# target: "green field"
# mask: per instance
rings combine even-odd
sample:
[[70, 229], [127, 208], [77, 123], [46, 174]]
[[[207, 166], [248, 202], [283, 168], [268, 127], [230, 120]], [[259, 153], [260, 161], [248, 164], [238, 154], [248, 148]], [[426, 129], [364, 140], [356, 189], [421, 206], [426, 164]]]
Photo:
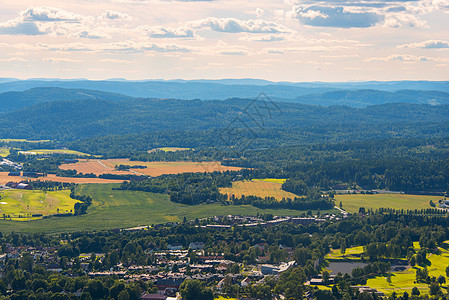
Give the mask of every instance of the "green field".
[[20, 153], [27, 154], [35, 155], [50, 154], [65, 154], [72, 155], [85, 156], [89, 156], [89, 154], [84, 153], [77, 151], [66, 149], [34, 149], [36, 150], [24, 151], [20, 151]]
[[443, 197], [439, 196], [431, 196], [399, 194], [376, 194], [372, 195], [360, 194], [345, 194], [343, 195], [335, 195], [335, 202], [337, 206], [341, 201], [343, 205], [343, 209], [350, 213], [357, 213], [360, 207], [364, 207], [368, 209], [388, 208], [410, 210], [432, 208], [429, 204], [431, 199], [435, 204]]
[[[412, 288], [416, 286], [420, 290], [421, 294], [426, 294], [429, 292], [428, 285], [424, 283], [413, 283], [416, 279], [416, 269], [421, 267], [414, 267], [402, 272], [395, 272], [391, 278], [391, 285], [387, 282], [385, 277], [378, 277], [368, 280], [367, 285], [373, 288], [375, 288], [383, 292], [387, 295], [391, 295], [394, 291], [400, 295], [406, 290], [410, 296]], [[445, 242], [444, 246], [440, 248], [440, 254], [427, 255], [431, 265], [427, 267], [430, 277], [434, 276], [437, 277], [441, 275], [446, 276], [445, 268], [449, 265], [449, 245]], [[447, 288], [447, 284], [442, 286]]]
[[347, 248], [344, 255], [342, 254], [340, 249], [331, 249], [331, 252], [326, 255], [324, 259], [339, 260], [360, 260], [360, 256], [364, 251], [363, 246], [359, 246], [355, 247]]
[[[415, 283], [416, 279], [416, 270], [422, 267], [411, 267], [404, 271], [392, 273], [391, 284], [389, 284], [384, 276], [379, 276], [374, 278], [368, 279], [366, 286], [376, 289], [384, 293], [388, 296], [395, 292], [399, 295], [402, 295], [406, 290], [410, 296], [413, 287], [416, 287], [420, 290], [421, 294], [426, 294], [429, 292], [428, 285], [424, 283]], [[446, 276], [445, 268], [449, 265], [449, 245], [447, 240], [441, 248], [440, 246], [440, 253], [427, 256], [428, 260], [431, 263], [427, 267], [430, 277], [434, 276], [437, 278], [441, 275]], [[344, 256], [341, 254], [340, 249], [332, 249], [325, 257], [325, 259], [337, 260], [341, 259], [347, 261], [348, 259], [354, 261], [361, 260], [359, 255], [363, 253], [363, 246], [362, 246], [347, 248]], [[413, 247], [417, 253], [420, 249], [419, 242], [414, 242]], [[447, 287], [444, 284], [443, 287]]]
[[8, 148], [0, 148], [0, 157], [5, 157], [9, 155], [10, 153], [10, 149]]
[[251, 181], [257, 181], [255, 182], [259, 181], [270, 182], [275, 183], [282, 184], [287, 180], [285, 179], [269, 178], [266, 178], [262, 179], [254, 179]]
[[24, 190], [13, 190], [5, 190], [0, 193], [0, 218], [4, 215], [10, 216], [12, 220], [17, 220], [24, 221], [32, 219], [37, 219], [30, 216], [33, 214], [41, 214], [45, 216], [54, 214], [71, 212], [74, 208], [74, 204], [79, 201], [69, 198], [70, 190], [56, 191], [50, 191], [46, 192], [42, 191]]
[[300, 215], [305, 213], [304, 211], [259, 209], [249, 205], [237, 206], [223, 206], [219, 204], [208, 204], [192, 206], [175, 203], [170, 201], [167, 195], [157, 194], [138, 191], [128, 191], [112, 190], [117, 184], [89, 184], [80, 186], [78, 193], [91, 195], [94, 203], [89, 207], [87, 215], [73, 217], [55, 218], [25, 222], [17, 222], [5, 220], [0, 220], [0, 227], [2, 232], [58, 232], [92, 230], [100, 230], [118, 228], [129, 228], [141, 225], [147, 225], [177, 221], [182, 221], [184, 217], [190, 220], [209, 216], [234, 214], [239, 215], [255, 215], [259, 213], [270, 213], [276, 215]]

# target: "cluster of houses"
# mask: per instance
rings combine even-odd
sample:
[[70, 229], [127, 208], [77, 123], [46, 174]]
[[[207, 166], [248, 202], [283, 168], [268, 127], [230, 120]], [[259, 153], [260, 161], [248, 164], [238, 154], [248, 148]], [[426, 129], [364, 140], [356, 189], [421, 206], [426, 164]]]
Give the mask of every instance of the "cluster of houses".
[[9, 181], [11, 182], [5, 183], [7, 184], [1, 187], [3, 189], [9, 189], [7, 188], [14, 189], [18, 189], [31, 190], [32, 188], [33, 187], [29, 184], [24, 182], [15, 182]]
[[[98, 253], [94, 255], [88, 254], [82, 254], [79, 258], [81, 269], [92, 278], [115, 275], [128, 282], [139, 281], [152, 282], [158, 289], [157, 293], [142, 295], [142, 299], [175, 299], [183, 282], [189, 279], [196, 279], [214, 285], [216, 292], [220, 292], [227, 278], [228, 282], [244, 287], [251, 284], [257, 284], [263, 282], [265, 277], [279, 274], [296, 264], [294, 261], [278, 265], [258, 264], [250, 266], [246, 270], [235, 273], [229, 273], [229, 267], [234, 264], [241, 264], [225, 259], [223, 255], [208, 255], [202, 250], [205, 246], [203, 242], [194, 242], [189, 244], [189, 250], [182, 249], [178, 244], [168, 245], [167, 250], [148, 249], [144, 252], [156, 258], [152, 265], [125, 265], [120, 263], [106, 271], [92, 271], [91, 257], [93, 256], [100, 261], [104, 258], [104, 254]], [[48, 271], [59, 272], [65, 272], [75, 261], [68, 261], [66, 266], [62, 266], [57, 246], [49, 247], [14, 247], [8, 243], [3, 246], [4, 254], [0, 255], [0, 274], [8, 259], [20, 259], [24, 253], [29, 253], [37, 265], [43, 265]], [[195, 263], [190, 263], [189, 252], [194, 251], [198, 255]], [[263, 244], [257, 244], [252, 247], [267, 247]]]
[[0, 162], [0, 167], [5, 166], [12, 167], [16, 170], [20, 170], [22, 169], [22, 165], [18, 163], [16, 163], [10, 160], [3, 158]]

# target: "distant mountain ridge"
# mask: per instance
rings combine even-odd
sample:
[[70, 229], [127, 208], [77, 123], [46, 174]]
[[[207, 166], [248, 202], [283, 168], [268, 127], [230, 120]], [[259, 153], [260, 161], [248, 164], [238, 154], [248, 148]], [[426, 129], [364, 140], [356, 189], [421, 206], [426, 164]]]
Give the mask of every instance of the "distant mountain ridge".
[[[332, 106], [338, 105], [363, 108], [372, 105], [392, 103], [408, 103], [438, 105], [445, 105], [449, 104], [449, 93], [437, 91], [422, 91], [404, 90], [393, 92], [374, 90], [338, 90], [315, 94], [309, 94], [303, 95], [290, 99], [269, 97], [269, 99], [278, 102], [287, 102], [311, 105]], [[8, 92], [0, 93], [0, 113], [15, 111], [30, 106], [41, 103], [56, 101], [97, 100], [105, 100], [114, 102], [131, 101], [139, 98], [128, 96], [121, 94], [96, 90], [80, 89], [67, 89], [55, 87], [39, 87], [23, 91]], [[171, 92], [166, 89], [165, 94], [177, 94], [178, 92], [174, 90]], [[162, 97], [162, 99], [184, 99], [172, 97]], [[230, 97], [233, 98], [243, 98], [247, 99], [253, 97]], [[240, 91], [234, 91], [236, 95]], [[149, 99], [161, 99], [157, 97]]]
[[[281, 101], [298, 102], [303, 95], [316, 95], [331, 92], [346, 90], [354, 91], [359, 90], [375, 90], [387, 92], [395, 92], [403, 90], [449, 92], [449, 81], [402, 81], [380, 82], [375, 81], [365, 82], [349, 82], [337, 83], [315, 82], [274, 82], [256, 79], [189, 80], [151, 80], [131, 81], [120, 79], [98, 81], [81, 79], [67, 80], [42, 79], [26, 80], [16, 80], [8, 78], [0, 78], [0, 93], [12, 91], [23, 91], [38, 87], [55, 87], [59, 88], [93, 90], [125, 95], [133, 97], [154, 98], [171, 98], [187, 100], [195, 99], [208, 100], [222, 100], [235, 97], [244, 98], [256, 98], [260, 93], [264, 93], [274, 100]], [[350, 105], [350, 102], [346, 103], [342, 102], [341, 105]]]

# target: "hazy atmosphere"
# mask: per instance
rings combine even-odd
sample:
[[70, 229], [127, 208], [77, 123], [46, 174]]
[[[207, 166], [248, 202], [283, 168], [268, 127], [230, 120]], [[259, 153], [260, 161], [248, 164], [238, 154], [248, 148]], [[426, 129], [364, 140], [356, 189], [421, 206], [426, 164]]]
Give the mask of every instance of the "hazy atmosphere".
[[214, 1], [147, 1], [143, 0], [91, 1], [24, 1], [4, 2], [0, 13], [0, 77], [29, 78], [79, 78], [98, 79], [115, 78], [138, 79], [257, 78], [280, 81], [413, 80], [447, 80], [449, 56], [449, 6], [446, 0], [366, 0], [346, 1], [340, 0], [318, 1], [311, 0], [253, 1], [220, 0]]

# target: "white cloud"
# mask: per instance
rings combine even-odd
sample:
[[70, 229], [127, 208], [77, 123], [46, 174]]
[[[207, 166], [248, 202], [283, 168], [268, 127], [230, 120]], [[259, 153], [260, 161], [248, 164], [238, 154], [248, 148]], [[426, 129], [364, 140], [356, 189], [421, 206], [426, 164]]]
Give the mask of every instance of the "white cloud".
[[249, 33], [286, 33], [292, 31], [283, 25], [273, 22], [260, 19], [244, 20], [233, 18], [216, 18], [210, 17], [208, 18], [187, 23], [197, 30], [202, 30], [209, 29], [213, 31], [219, 32], [232, 33], [240, 33], [244, 32]]
[[413, 63], [424, 62], [435, 61], [439, 62], [444, 61], [446, 60], [441, 58], [436, 58], [423, 56], [419, 56], [407, 54], [395, 54], [385, 57], [375, 57], [365, 60], [368, 62], [382, 62], [397, 61], [407, 63]]
[[448, 49], [449, 47], [449, 41], [437, 40], [429, 40], [425, 41], [416, 43], [412, 43], [399, 46], [398, 48], [413, 48], [432, 49]]
[[401, 27], [405, 25], [412, 27], [421, 28], [429, 28], [429, 27], [426, 21], [414, 15], [410, 14], [406, 12], [402, 12], [400, 13], [396, 13], [387, 15], [384, 24], [387, 27], [391, 27], [396, 28]]
[[83, 20], [83, 16], [75, 13], [69, 12], [59, 8], [42, 6], [43, 7], [30, 7], [24, 11], [20, 13], [22, 19], [26, 22], [80, 22]]
[[161, 26], [144, 26], [137, 28], [140, 30], [144, 31], [147, 36], [154, 38], [183, 38], [187, 39], [194, 38], [196, 37], [194, 32], [193, 29], [190, 29], [186, 27], [174, 28], [167, 27]]
[[49, 58], [45, 58], [41, 61], [53, 63], [70, 62], [81, 62], [81, 60], [79, 60], [68, 58], [58, 58], [53, 57]]
[[18, 19], [13, 19], [15, 20], [11, 20], [4, 23], [0, 23], [0, 34], [5, 35], [40, 35], [45, 34], [45, 31], [42, 31], [36, 24], [28, 22], [25, 22]]
[[119, 42], [109, 43], [100, 44], [86, 43], [76, 43], [54, 44], [50, 44], [38, 43], [38, 48], [51, 51], [72, 52], [120, 52], [125, 53], [150, 52], [158, 52], [162, 53], [177, 52], [185, 53], [187, 52], [191, 52], [192, 50], [185, 47], [172, 44], [159, 44], [144, 42], [124, 41]]
[[128, 14], [116, 11], [110, 10], [106, 10], [100, 17], [100, 19], [107, 20], [113, 20], [120, 21], [127, 20], [131, 20], [131, 18]]
[[299, 15], [304, 18], [308, 18], [313, 20], [313, 19], [317, 18], [321, 18], [325, 19], [329, 17], [329, 16], [319, 11], [313, 10], [307, 10], [306, 12], [302, 11], [298, 12], [298, 16]]
[[104, 59], [100, 60], [100, 62], [111, 63], [131, 63], [131, 62], [127, 60], [115, 59]]
[[12, 62], [19, 61], [23, 62], [26, 61], [24, 58], [20, 57], [12, 57], [8, 58], [1, 58], [0, 61], [3, 62]]
[[278, 34], [267, 34], [269, 35], [258, 36], [260, 35], [253, 36], [255, 35], [247, 35], [243, 37], [239, 38], [239, 40], [253, 41], [262, 42], [271, 42], [284, 41], [285, 39], [286, 38], [282, 35]]
[[110, 36], [102, 32], [87, 29], [74, 33], [70, 34], [70, 37], [84, 38], [91, 39], [97, 39], [110, 38]]

